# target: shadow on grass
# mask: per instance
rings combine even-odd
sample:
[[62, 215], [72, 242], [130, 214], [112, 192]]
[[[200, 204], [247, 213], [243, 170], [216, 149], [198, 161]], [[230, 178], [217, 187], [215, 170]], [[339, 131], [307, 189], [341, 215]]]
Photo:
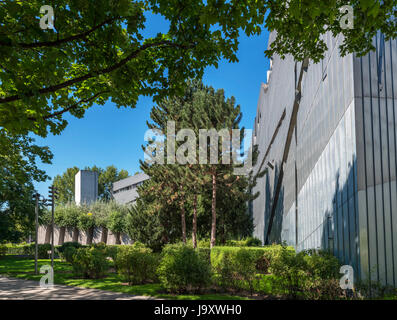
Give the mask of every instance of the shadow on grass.
[[[116, 292], [132, 295], [150, 296], [162, 299], [189, 300], [243, 300], [249, 298], [222, 294], [213, 294], [191, 295], [187, 294], [177, 295], [167, 294], [159, 283], [138, 285], [134, 285], [130, 286], [125, 284], [122, 278], [117, 273], [109, 273], [104, 279], [84, 279], [76, 277], [71, 266], [67, 263], [57, 259], [54, 262], [54, 280], [55, 284], [65, 285], [77, 287], [95, 289], [107, 291]], [[0, 258], [0, 275], [4, 275], [21, 279], [39, 281], [42, 276], [42, 274], [34, 275], [34, 260], [30, 259], [8, 256]], [[38, 268], [51, 264], [51, 260], [47, 259], [40, 259], [38, 262]]]

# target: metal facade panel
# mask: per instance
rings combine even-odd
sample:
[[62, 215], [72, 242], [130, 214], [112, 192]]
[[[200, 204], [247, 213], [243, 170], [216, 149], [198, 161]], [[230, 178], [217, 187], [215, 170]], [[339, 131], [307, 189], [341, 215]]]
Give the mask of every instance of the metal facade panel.
[[391, 190], [392, 194], [391, 199], [391, 226], [390, 224], [391, 229], [392, 245], [392, 250], [391, 254], [393, 258], [393, 266], [394, 282], [394, 286], [396, 286], [397, 284], [397, 195], [397, 182], [392, 180], [391, 185]]
[[357, 200], [358, 206], [358, 216], [359, 216], [358, 220], [359, 242], [359, 263], [361, 270], [360, 274], [360, 278], [365, 279], [369, 279], [369, 272], [370, 268], [369, 259], [370, 259], [369, 252], [368, 226], [367, 195], [367, 190], [362, 190], [358, 192]]
[[[302, 79], [302, 95], [297, 116], [297, 145], [292, 144], [285, 164], [281, 191], [275, 210], [276, 214], [270, 239], [285, 241], [289, 244], [295, 244], [298, 250], [321, 247], [332, 249], [342, 262], [353, 265], [356, 271], [364, 278], [372, 270], [371, 280], [382, 278], [385, 282], [395, 284], [397, 260], [397, 189], [396, 185], [397, 161], [397, 98], [397, 82], [395, 78], [397, 58], [397, 44], [395, 40], [383, 43], [380, 34], [373, 40], [378, 50], [360, 59], [351, 55], [342, 58], [337, 51], [343, 37], [336, 39], [327, 34], [326, 39], [330, 47], [323, 62], [310, 64]], [[263, 240], [268, 226], [271, 206], [282, 165], [281, 161], [291, 116], [295, 89], [296, 70], [300, 71], [301, 63], [296, 63], [289, 57], [283, 62], [276, 56], [273, 61], [273, 68], [267, 89], [261, 89], [257, 115], [258, 124], [256, 141], [262, 154], [270, 148], [266, 161], [274, 160], [275, 169], [259, 182], [255, 190], [262, 194], [254, 202], [255, 234]], [[272, 145], [269, 145], [285, 108], [286, 114]], [[288, 94], [279, 95], [280, 87]]]
[[387, 271], [386, 267], [385, 238], [384, 229], [385, 228], [383, 216], [384, 215], [383, 190], [383, 185], [375, 185], [376, 203], [376, 208], [375, 212], [376, 218], [376, 222], [377, 248], [376, 248], [378, 256], [378, 267], [377, 265], [379, 280], [382, 284], [386, 284]]
[[385, 250], [386, 276], [385, 280], [388, 285], [394, 285], [394, 278], [393, 255], [392, 243], [391, 212], [391, 200], [390, 196], [391, 184], [388, 182], [384, 184], [385, 191], [384, 194], [384, 230]]

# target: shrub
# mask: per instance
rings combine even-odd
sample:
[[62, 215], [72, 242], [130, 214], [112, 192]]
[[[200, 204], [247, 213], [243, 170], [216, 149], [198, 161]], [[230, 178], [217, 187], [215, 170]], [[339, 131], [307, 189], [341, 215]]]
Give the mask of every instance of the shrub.
[[78, 242], [64, 242], [63, 245], [59, 246], [58, 248], [58, 252], [61, 253], [68, 247], [73, 247], [77, 249], [85, 246], [83, 245]]
[[0, 258], [6, 255], [7, 251], [7, 246], [3, 244], [0, 244]]
[[141, 284], [156, 280], [156, 269], [158, 266], [158, 256], [153, 253], [151, 249], [140, 246], [129, 245], [118, 248], [115, 264], [116, 268], [118, 272], [130, 285], [137, 284]]
[[211, 269], [209, 264], [204, 255], [199, 253], [189, 246], [171, 245], [166, 245], [163, 250], [161, 263], [157, 270], [157, 273], [164, 288], [172, 292], [194, 292], [198, 291], [209, 284], [211, 280]]
[[382, 284], [378, 281], [360, 280], [355, 285], [355, 290], [353, 294], [353, 298], [358, 299], [388, 299], [386, 300], [394, 299], [397, 295], [397, 288], [390, 286], [386, 286]]
[[260, 239], [253, 237], [249, 237], [245, 239], [246, 246], [251, 247], [261, 247], [262, 245], [262, 241]]
[[57, 250], [62, 260], [64, 260], [69, 263], [72, 263], [73, 261], [73, 257], [77, 250], [78, 249], [84, 247], [83, 245], [77, 242], [65, 242], [63, 245], [59, 246]]
[[[72, 250], [76, 250], [73, 256], [72, 262], [72, 266], [75, 273], [85, 278], [95, 279], [102, 278], [105, 274], [109, 267], [108, 261], [107, 261], [105, 253], [102, 250], [92, 247], [88, 248], [81, 248], [77, 249], [73, 248]], [[68, 248], [71, 249], [72, 247]]]
[[114, 204], [114, 208], [110, 213], [107, 220], [107, 225], [108, 229], [112, 231], [116, 238], [116, 244], [121, 244], [121, 242], [120, 235], [127, 230], [127, 218], [128, 210], [125, 206], [117, 205], [119, 204]]
[[102, 251], [105, 253], [107, 252], [108, 248], [108, 247], [104, 242], [100, 242], [98, 243], [94, 243], [90, 245], [90, 246]]
[[117, 256], [118, 250], [120, 247], [120, 245], [107, 245], [105, 250], [107, 257], [109, 257], [114, 261], [115, 261]]
[[73, 262], [74, 257], [78, 249], [72, 246], [66, 248], [65, 249], [62, 254], [62, 259], [66, 261], [67, 262], [72, 264]]
[[[35, 244], [33, 243], [29, 244], [24, 243], [20, 244], [7, 244], [5, 245], [7, 249], [7, 254], [12, 255], [25, 255], [34, 256], [35, 254]], [[49, 257], [48, 251], [51, 251], [51, 244], [39, 244], [38, 247], [38, 258], [41, 259], [48, 259]], [[54, 246], [55, 252], [56, 254], [58, 246]]]
[[231, 289], [236, 290], [249, 290], [253, 294], [255, 283], [258, 279], [257, 274], [258, 273], [257, 266], [258, 262], [262, 259], [264, 252], [264, 248], [214, 247], [211, 252], [211, 264], [215, 274], [214, 280], [217, 285], [225, 290]]
[[320, 251], [303, 251], [296, 254], [282, 246], [282, 250], [277, 251], [273, 257], [270, 266], [270, 270], [274, 276], [272, 279], [274, 285], [282, 294], [286, 294], [290, 297], [295, 299], [299, 297], [313, 299], [334, 299], [340, 297], [343, 293], [339, 286], [339, 263], [337, 259], [329, 253]]
[[[48, 259], [50, 255], [49, 252], [50, 252], [52, 248], [51, 244], [39, 244], [38, 247], [38, 258], [41, 259]], [[35, 244], [31, 244], [29, 248], [25, 254], [34, 255], [35, 253]], [[54, 245], [54, 256], [57, 249]]]
[[344, 295], [343, 291], [340, 287], [340, 264], [336, 257], [329, 253], [330, 252], [310, 250], [298, 253], [303, 256], [305, 261], [304, 265], [308, 276], [303, 279], [305, 279], [303, 291], [304, 291], [304, 297], [311, 299], [337, 299]]
[[261, 247], [262, 245], [262, 243], [260, 239], [252, 237], [248, 237], [248, 238], [241, 240], [230, 240], [226, 241], [226, 246], [241, 247]]
[[283, 250], [288, 250], [286, 251], [292, 254], [295, 254], [295, 249], [292, 247], [273, 244], [268, 246], [264, 247], [264, 251], [263, 257], [259, 260], [257, 262], [257, 268], [261, 273], [268, 274], [270, 273], [269, 269], [274, 259], [279, 256], [280, 252]]

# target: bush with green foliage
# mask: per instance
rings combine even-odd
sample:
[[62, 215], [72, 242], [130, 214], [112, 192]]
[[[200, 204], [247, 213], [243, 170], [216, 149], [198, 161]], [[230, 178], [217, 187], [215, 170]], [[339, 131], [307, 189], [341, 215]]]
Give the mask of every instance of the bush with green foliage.
[[285, 251], [292, 253], [290, 254], [295, 254], [295, 250], [293, 247], [289, 246], [285, 246], [277, 244], [273, 244], [264, 247], [264, 252], [263, 256], [257, 263], [257, 268], [260, 273], [267, 274], [271, 273], [270, 272], [270, 267], [274, 259], [279, 255], [282, 250], [287, 250]]
[[118, 253], [118, 251], [121, 246], [119, 245], [106, 245], [106, 249], [105, 250], [107, 257], [109, 257], [114, 261], [115, 261]]
[[241, 240], [227, 240], [226, 242], [226, 246], [245, 247], [261, 247], [262, 245], [262, 243], [260, 239], [252, 237], [248, 237], [248, 238]]
[[74, 242], [70, 241], [71, 242], [64, 242], [63, 245], [58, 246], [58, 251], [61, 255], [65, 250], [66, 248], [73, 247], [76, 249], [83, 247], [86, 247], [78, 242]]
[[190, 246], [172, 245], [168, 245], [163, 248], [161, 263], [157, 270], [157, 273], [163, 287], [169, 291], [174, 292], [197, 292], [209, 285], [211, 281], [211, 269], [207, 259], [206, 259], [204, 255], [200, 254]]
[[7, 246], [4, 244], [0, 244], [0, 258], [6, 255], [7, 253]]
[[353, 298], [358, 299], [380, 299], [395, 300], [397, 296], [397, 288], [393, 287], [394, 286], [386, 285], [386, 286], [378, 281], [371, 281], [367, 280], [360, 280], [355, 283], [355, 289], [353, 294]]
[[211, 251], [211, 265], [215, 274], [214, 279], [215, 284], [225, 290], [248, 290], [253, 293], [255, 285], [259, 280], [257, 274], [261, 271], [257, 269], [261, 260], [262, 262], [266, 248], [258, 247], [214, 247]]
[[26, 247], [31, 246], [25, 243], [17, 244], [6, 243], [5, 245], [7, 249], [7, 254], [12, 255], [22, 255], [26, 254], [24, 252], [27, 250]]
[[72, 262], [72, 266], [75, 273], [83, 278], [96, 279], [104, 277], [105, 274], [109, 267], [109, 263], [107, 259], [106, 255], [103, 250], [94, 247], [74, 249], [73, 247], [69, 247], [76, 251], [73, 256]]
[[82, 205], [80, 207], [80, 213], [78, 217], [78, 221], [77, 226], [79, 230], [82, 230], [87, 231], [96, 226], [95, 216], [93, 214], [88, 206]]
[[[49, 252], [50, 252], [52, 248], [51, 244], [47, 243], [49, 244], [39, 244], [38, 247], [38, 258], [41, 259], [48, 259], [50, 255]], [[31, 244], [29, 250], [27, 254], [31, 254], [34, 255], [35, 251], [35, 244]], [[57, 246], [54, 246], [54, 254], [55, 254], [58, 248]]]
[[78, 249], [72, 246], [68, 247], [67, 246], [61, 255], [61, 259], [62, 259], [67, 262], [72, 264], [73, 262], [74, 257]]
[[73, 261], [73, 257], [77, 250], [78, 249], [84, 247], [86, 247], [77, 242], [65, 242], [65, 243], [57, 248], [57, 250], [61, 259], [65, 260], [67, 262], [72, 263]]
[[[7, 254], [12, 255], [25, 255], [34, 256], [35, 254], [35, 244], [33, 243], [29, 244], [24, 243], [20, 244], [7, 244], [5, 245], [7, 249]], [[51, 244], [39, 244], [38, 247], [38, 258], [41, 259], [48, 259], [49, 257], [49, 253], [48, 253], [51, 249]], [[55, 252], [56, 254], [58, 246], [54, 246]]]
[[59, 227], [73, 228], [78, 226], [79, 222], [79, 217], [81, 214], [81, 207], [77, 205], [73, 202], [74, 203], [60, 204], [55, 207], [55, 224]]
[[274, 276], [272, 278], [273, 286], [282, 294], [286, 294], [290, 297], [295, 299], [299, 298], [318, 299], [334, 299], [340, 297], [343, 293], [339, 285], [339, 271], [340, 265], [337, 259], [328, 252], [311, 250], [297, 253], [291, 251], [282, 246], [282, 250], [278, 250], [274, 255], [271, 262], [269, 270]]
[[120, 205], [116, 203], [113, 203], [111, 208], [108, 210], [111, 210], [108, 217], [107, 224], [108, 229], [112, 231], [116, 238], [116, 244], [121, 244], [121, 240], [120, 238], [121, 234], [127, 231], [127, 220], [128, 210], [126, 206]]
[[156, 279], [156, 270], [159, 264], [159, 256], [153, 253], [151, 249], [142, 246], [128, 245], [127, 246], [123, 246], [118, 249], [116, 258], [115, 263], [116, 268], [119, 274], [131, 285], [138, 284], [142, 284], [150, 282], [154, 282]]

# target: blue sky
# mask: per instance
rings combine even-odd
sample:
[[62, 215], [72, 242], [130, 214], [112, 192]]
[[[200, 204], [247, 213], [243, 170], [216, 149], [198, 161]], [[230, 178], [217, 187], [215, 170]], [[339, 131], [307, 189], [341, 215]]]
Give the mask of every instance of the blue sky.
[[[82, 168], [95, 165], [101, 167], [114, 165], [119, 169], [126, 169], [131, 175], [139, 170], [139, 159], [145, 158], [141, 146], [144, 142], [144, 134], [147, 129], [146, 122], [149, 118], [150, 111], [153, 105], [151, 98], [141, 96], [135, 109], [125, 108], [119, 109], [109, 102], [102, 106], [95, 105], [87, 111], [83, 119], [78, 119], [71, 116], [64, 117], [70, 122], [60, 136], [49, 135], [45, 138], [36, 138], [37, 144], [49, 146], [54, 155], [52, 165], [40, 165], [41, 169], [45, 170], [49, 176], [53, 178], [58, 174], [62, 174], [67, 168], [75, 166]], [[206, 85], [210, 85], [217, 89], [223, 88], [227, 97], [234, 96], [243, 113], [242, 125], [249, 129], [252, 128], [255, 115], [261, 81], [266, 83], [266, 72], [269, 67], [269, 62], [264, 53], [267, 46], [268, 33], [266, 32], [261, 35], [249, 38], [244, 35], [239, 38], [240, 44], [238, 53], [239, 63], [220, 62], [218, 68], [207, 68], [203, 80]], [[165, 27], [164, 22], [155, 17], [151, 17], [148, 21], [149, 28], [146, 35], [154, 34]], [[39, 193], [46, 195], [52, 180], [42, 183], [34, 183]]]

